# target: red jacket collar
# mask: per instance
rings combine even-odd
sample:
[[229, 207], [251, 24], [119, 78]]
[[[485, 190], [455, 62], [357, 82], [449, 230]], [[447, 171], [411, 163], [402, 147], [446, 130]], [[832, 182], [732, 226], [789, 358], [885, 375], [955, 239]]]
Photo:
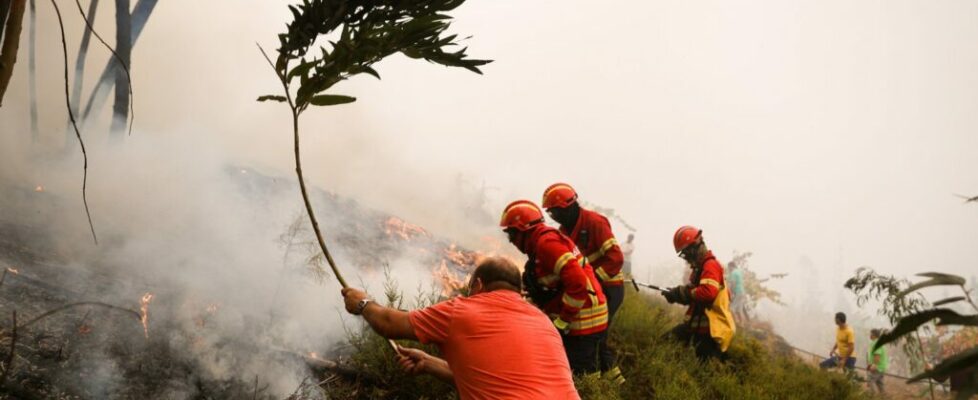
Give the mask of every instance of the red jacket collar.
[[716, 258], [712, 252], [708, 250], [702, 258], [702, 259], [698, 260], [697, 263], [700, 268], [708, 261]]
[[543, 235], [552, 232], [558, 232], [558, 230], [545, 224], [539, 224], [524, 233], [527, 235], [524, 243], [525, 249], [520, 249], [524, 254], [531, 255], [535, 254], [539, 241]]
[[580, 211], [576, 222], [573, 228], [569, 230], [565, 229], [565, 227], [561, 225], [560, 231], [569, 237], [573, 238], [577, 237], [583, 227], [585, 223], [585, 220], [589, 219], [590, 215], [585, 215], [591, 213], [591, 211], [584, 208], [580, 207]]

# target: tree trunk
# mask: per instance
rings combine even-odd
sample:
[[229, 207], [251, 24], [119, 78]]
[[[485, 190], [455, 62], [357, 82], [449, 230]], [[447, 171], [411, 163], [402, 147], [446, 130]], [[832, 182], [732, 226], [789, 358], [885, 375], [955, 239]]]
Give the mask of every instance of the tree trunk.
[[2, 48], [0, 48], [0, 106], [2, 106], [2, 101], [10, 80], [12, 76], [19, 45], [20, 34], [22, 29], [23, 17], [26, 7], [26, 0], [11, 0], [9, 3], [9, 12], [4, 29]]
[[[109, 59], [93, 89], [86, 104], [82, 120], [86, 120], [92, 116], [100, 110], [107, 100], [113, 79], [118, 71], [124, 71], [114, 57]], [[156, 5], [158, 0], [138, 0], [132, 13], [131, 21], [132, 31], [132, 40], [131, 47], [135, 45], [147, 21], [149, 16]]]
[[[71, 95], [71, 104], [74, 115], [78, 116], [80, 107], [81, 95], [83, 87], [85, 61], [92, 34], [92, 31], [85, 27], [77, 55], [74, 73], [74, 80]], [[94, 25], [96, 17], [97, 7], [99, 0], [91, 0], [87, 13], [87, 18], [90, 25]], [[66, 128], [66, 139], [68, 143], [74, 140], [73, 130]]]
[[0, 0], [0, 43], [2, 43], [3, 33], [3, 28], [7, 19], [11, 5], [11, 0]]
[[32, 142], [37, 142], [39, 134], [38, 125], [37, 95], [36, 84], [36, 0], [29, 0], [29, 58], [28, 62], [29, 76], [30, 121]]
[[[115, 75], [115, 100], [113, 108], [113, 117], [111, 127], [111, 135], [120, 140], [124, 135], [128, 119], [129, 103], [129, 84], [124, 68], [117, 68]], [[124, 65], [131, 67], [132, 31], [131, 23], [130, 0], [116, 0], [116, 52]]]

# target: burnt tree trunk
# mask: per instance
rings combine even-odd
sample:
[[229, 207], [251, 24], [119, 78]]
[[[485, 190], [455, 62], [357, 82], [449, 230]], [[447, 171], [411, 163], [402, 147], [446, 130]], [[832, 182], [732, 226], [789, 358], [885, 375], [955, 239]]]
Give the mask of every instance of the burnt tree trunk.
[[[129, 85], [126, 72], [123, 68], [117, 68], [115, 72], [115, 100], [113, 108], [113, 116], [111, 130], [113, 137], [121, 139], [124, 135], [128, 118], [129, 104], [130, 100], [129, 93]], [[124, 65], [131, 67], [132, 31], [131, 23], [130, 0], [116, 0], [116, 52]]]
[[[99, 78], [96, 82], [86, 103], [84, 113], [82, 117], [83, 121], [98, 113], [104, 105], [107, 100], [115, 74], [122, 69], [118, 61], [114, 57], [109, 59]], [[151, 13], [155, 7], [158, 0], [138, 0], [132, 13], [131, 21], [132, 31], [132, 38], [131, 47], [135, 45]]]
[[2, 47], [0, 47], [0, 106], [2, 106], [2, 101], [10, 80], [12, 76], [19, 45], [20, 34], [22, 29], [23, 17], [26, 7], [26, 0], [3, 0], [0, 6], [0, 12], [4, 9], [10, 9], [7, 13], [4, 28]]
[[[74, 74], [75, 79], [72, 86], [71, 99], [71, 104], [74, 115], [78, 116], [80, 108], [81, 94], [83, 87], [85, 62], [92, 35], [92, 30], [86, 28], [83, 33], [76, 59]], [[99, 0], [91, 0], [86, 16], [90, 25], [94, 25], [96, 17], [97, 7]], [[75, 139], [69, 124], [69, 129], [66, 129], [66, 143], [69, 143]], [[70, 124], [70, 120], [66, 123]]]

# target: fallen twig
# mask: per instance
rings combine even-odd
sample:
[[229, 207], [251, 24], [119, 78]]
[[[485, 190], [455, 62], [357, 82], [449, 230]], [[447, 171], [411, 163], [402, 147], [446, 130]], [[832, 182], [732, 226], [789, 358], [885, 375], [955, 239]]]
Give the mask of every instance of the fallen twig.
[[71, 303], [46, 312], [28, 321], [20, 326], [20, 328], [24, 329], [45, 318], [54, 314], [73, 308], [83, 306], [97, 306], [119, 311], [132, 314], [136, 319], [141, 321], [141, 316], [139, 312], [128, 308], [122, 307], [100, 302], [94, 302], [90, 301], [88, 302], [81, 302]]

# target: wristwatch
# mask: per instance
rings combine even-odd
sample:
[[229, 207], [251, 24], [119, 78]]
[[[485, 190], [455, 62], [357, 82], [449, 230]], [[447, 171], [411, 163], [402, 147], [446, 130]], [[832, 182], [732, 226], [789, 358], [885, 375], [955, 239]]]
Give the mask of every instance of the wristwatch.
[[366, 298], [361, 300], [357, 303], [357, 305], [355, 310], [355, 314], [360, 315], [366, 307], [373, 300]]

